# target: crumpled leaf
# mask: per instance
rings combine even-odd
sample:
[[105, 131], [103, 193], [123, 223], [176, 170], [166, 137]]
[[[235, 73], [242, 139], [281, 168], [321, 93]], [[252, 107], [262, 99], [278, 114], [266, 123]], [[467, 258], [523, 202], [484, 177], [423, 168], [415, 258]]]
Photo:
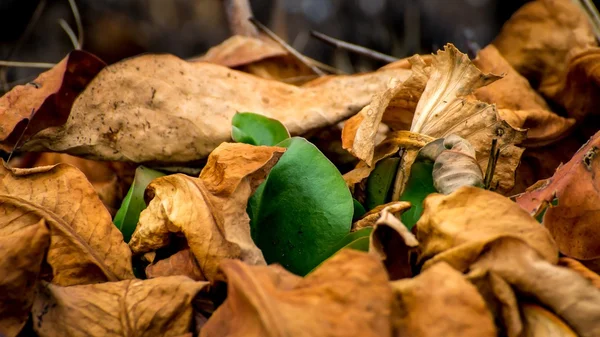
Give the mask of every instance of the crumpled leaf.
[[146, 267], [145, 271], [147, 278], [155, 278], [159, 277], [181, 275], [186, 276], [196, 281], [200, 281], [205, 280], [199, 265], [190, 249], [189, 248], [185, 248], [172, 255], [165, 259], [159, 260], [152, 264]]
[[244, 144], [224, 143], [212, 152], [205, 167], [197, 179], [181, 174], [170, 175], [153, 180], [148, 187], [146, 192], [151, 198], [147, 208], [141, 213], [139, 222], [129, 244], [132, 251], [137, 254], [156, 250], [169, 244], [171, 233], [182, 233], [186, 238], [190, 248], [197, 260], [205, 278], [210, 281], [217, 279], [219, 261], [228, 258], [238, 258], [250, 264], [265, 264], [262, 252], [257, 248], [250, 236], [249, 218], [245, 211], [248, 200], [284, 152], [285, 148], [256, 146]]
[[384, 204], [380, 205], [374, 208], [367, 213], [363, 215], [360, 219], [354, 222], [352, 226], [352, 231], [356, 231], [365, 228], [370, 227], [374, 227], [382, 215], [383, 210], [394, 215], [400, 214], [410, 208], [410, 203], [403, 201], [394, 201]]
[[52, 274], [49, 278], [53, 283], [66, 286], [71, 285], [123, 280], [133, 278], [131, 263], [131, 252], [123, 240], [123, 236], [112, 223], [110, 215], [81, 171], [66, 164], [29, 169], [9, 169], [4, 166], [0, 167], [0, 207], [3, 211], [0, 214], [0, 235], [13, 232], [37, 222], [44, 220], [48, 226], [52, 237], [46, 260], [52, 268]]
[[477, 99], [497, 106], [499, 115], [513, 127], [527, 129], [527, 136], [522, 145], [526, 147], [537, 147], [552, 143], [566, 136], [572, 129], [575, 123], [574, 119], [561, 117], [552, 112], [543, 98], [531, 88], [529, 81], [518, 73], [502, 56], [494, 45], [489, 45], [478, 53], [477, 58], [472, 62], [483, 72], [497, 74], [504, 74], [504, 77], [495, 82], [476, 90], [474, 94]]
[[525, 330], [522, 337], [577, 337], [578, 335], [572, 331], [570, 327], [552, 313], [540, 306], [532, 304], [523, 304], [521, 307], [525, 323]]
[[174, 276], [143, 280], [129, 280], [90, 285], [63, 287], [47, 283], [36, 298], [32, 312], [34, 328], [39, 337], [66, 336], [120, 337], [125, 336], [177, 336], [188, 332], [192, 321], [193, 309], [191, 303], [201, 290], [207, 286], [208, 282], [196, 282], [184, 276]]
[[50, 243], [50, 234], [43, 220], [39, 222], [5, 235], [0, 236], [0, 274], [0, 315], [0, 335], [8, 337], [15, 337], [21, 330], [26, 322], [33, 303], [37, 282], [46, 251]]
[[587, 279], [596, 287], [600, 289], [600, 275], [590, 270], [578, 261], [570, 258], [563, 257], [559, 259], [559, 265], [566, 267], [578, 273], [583, 277]]
[[[393, 129], [401, 129], [402, 126], [407, 127], [427, 82], [428, 78], [423, 60], [418, 56], [414, 56], [409, 60], [412, 66], [412, 74], [406, 81], [399, 83], [394, 81], [390, 82], [387, 89], [374, 95], [370, 103], [345, 123], [342, 133], [342, 144], [344, 148], [369, 166], [373, 166], [377, 131], [382, 120]], [[405, 118], [405, 123], [399, 123], [395, 120]]]
[[440, 138], [451, 134], [455, 134], [464, 138], [475, 148], [479, 165], [484, 172], [487, 166], [492, 139], [497, 138], [500, 155], [491, 185], [499, 184], [499, 191], [509, 191], [514, 184], [514, 175], [523, 150], [515, 146], [525, 139], [525, 131], [513, 128], [505, 121], [499, 117], [494, 106], [486, 103], [474, 100], [468, 96], [474, 91], [497, 80], [499, 76], [484, 74], [469, 60], [468, 56], [459, 52], [453, 45], [449, 44], [433, 57], [431, 74], [426, 87], [417, 106], [411, 127], [412, 132], [425, 134], [435, 138]]
[[558, 260], [558, 251], [555, 243], [547, 229], [539, 225], [537, 221], [508, 198], [493, 192], [474, 187], [465, 186], [448, 195], [434, 194], [427, 197], [424, 202], [424, 211], [416, 226], [416, 236], [421, 248], [419, 262], [425, 268], [440, 261], [445, 261], [460, 271], [465, 271], [474, 263], [485, 250], [488, 245], [503, 238], [516, 238], [525, 242], [541, 255], [546, 260], [555, 264]]
[[390, 311], [392, 296], [385, 270], [376, 257], [354, 250], [346, 249], [335, 255], [306, 277], [302, 279], [276, 266], [249, 266], [239, 261], [226, 261], [222, 263], [222, 268], [227, 277], [228, 287], [228, 296], [224, 303], [217, 309], [201, 331], [200, 337], [261, 336], [359, 336], [363, 337], [390, 336]]
[[186, 62], [172, 55], [143, 55], [111, 65], [100, 72], [76, 100], [66, 123], [62, 126], [46, 129], [24, 143], [21, 150], [66, 152], [90, 158], [171, 166], [192, 164], [205, 157], [221, 143], [229, 140], [231, 120], [237, 111], [252, 111], [281, 121], [293, 135], [334, 124], [351, 115], [368, 103], [373, 94], [382, 90], [390, 79], [405, 80], [412, 72], [404, 69], [393, 69], [352, 76], [328, 76], [298, 87], [264, 79], [206, 62]]
[[77, 96], [105, 65], [102, 61], [91, 54], [80, 50], [74, 50], [53, 68], [41, 74], [34, 80], [28, 84], [15, 86], [11, 91], [0, 98], [0, 145], [9, 152], [22, 134], [25, 140], [40, 131], [47, 128], [64, 124], [67, 119], [73, 103]]
[[393, 317], [394, 336], [429, 337], [446, 336], [451, 337], [484, 336], [495, 337], [497, 334], [492, 315], [488, 310], [484, 301], [476, 288], [459, 273], [443, 261], [432, 266], [423, 273], [411, 279], [405, 279], [391, 282], [395, 298]]
[[566, 0], [537, 0], [525, 4], [506, 22], [493, 44], [516, 71], [534, 83], [534, 88], [547, 97], [555, 97], [562, 87], [561, 78], [567, 71], [569, 55], [574, 55], [589, 48], [597, 45], [592, 29], [587, 17], [574, 1]]
[[[598, 149], [600, 145], [600, 133], [596, 133], [573, 157], [568, 163], [560, 167], [551, 178], [538, 182], [527, 191], [516, 198], [517, 203], [525, 210], [535, 217], [545, 210], [543, 218], [543, 224], [550, 232], [556, 241], [560, 252], [567, 256], [580, 260], [591, 269], [595, 271], [600, 271], [600, 241], [599, 224], [600, 210], [597, 206], [600, 202], [600, 194], [597, 189], [596, 173], [600, 171], [600, 161], [598, 157]], [[549, 204], [557, 198], [558, 205], [550, 207]]]

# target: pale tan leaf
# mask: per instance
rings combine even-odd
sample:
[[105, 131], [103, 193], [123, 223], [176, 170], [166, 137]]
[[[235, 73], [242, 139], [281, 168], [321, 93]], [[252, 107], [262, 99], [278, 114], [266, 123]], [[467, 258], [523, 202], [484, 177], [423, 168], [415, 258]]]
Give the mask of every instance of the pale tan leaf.
[[205, 278], [212, 281], [217, 278], [219, 264], [223, 259], [230, 258], [240, 259], [250, 264], [265, 264], [263, 255], [250, 237], [249, 217], [246, 213], [246, 206], [249, 198], [284, 152], [285, 148], [249, 145], [238, 143], [224, 143], [212, 152], [199, 178], [194, 178], [181, 174], [170, 175], [156, 179], [148, 185], [147, 192], [152, 197], [148, 207], [141, 213], [139, 222], [129, 244], [134, 253], [139, 254], [158, 249], [169, 244], [171, 233], [181, 233], [185, 236]]
[[365, 214], [359, 219], [353, 223], [351, 231], [356, 231], [360, 229], [370, 227], [374, 227], [378, 221], [382, 216], [384, 211], [388, 213], [393, 215], [400, 214], [411, 207], [411, 203], [404, 201], [394, 201], [386, 204], [381, 205], [377, 206], [369, 211]]
[[523, 337], [577, 337], [578, 335], [567, 325], [559, 318], [549, 311], [537, 305], [526, 303], [521, 305], [525, 326]]
[[178, 336], [188, 332], [192, 321], [193, 309], [191, 303], [201, 290], [207, 286], [208, 282], [196, 282], [184, 276], [174, 276], [143, 280], [128, 280], [117, 282], [108, 282], [100, 284], [63, 287], [47, 283], [36, 298], [32, 312], [34, 329], [40, 337], [68, 336], [73, 337], [79, 336], [94, 337]]
[[181, 275], [186, 276], [196, 281], [200, 281], [205, 280], [205, 278], [201, 271], [197, 261], [190, 249], [186, 248], [181, 250], [165, 259], [159, 260], [146, 267], [145, 271], [147, 278], [155, 278], [163, 276], [170, 276]]

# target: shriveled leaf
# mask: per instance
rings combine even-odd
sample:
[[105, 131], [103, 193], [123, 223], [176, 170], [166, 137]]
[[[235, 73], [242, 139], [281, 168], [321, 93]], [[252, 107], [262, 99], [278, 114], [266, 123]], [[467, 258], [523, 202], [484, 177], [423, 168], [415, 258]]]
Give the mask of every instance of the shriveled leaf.
[[411, 127], [411, 132], [422, 133], [437, 138], [444, 137], [451, 134], [455, 134], [464, 138], [475, 148], [477, 161], [483, 172], [487, 167], [492, 139], [497, 138], [500, 152], [500, 158], [496, 167], [492, 185], [499, 184], [499, 190], [504, 191], [510, 190], [514, 184], [514, 175], [523, 150], [515, 146], [525, 139], [525, 131], [513, 128], [505, 121], [499, 117], [494, 106], [468, 97], [472, 92], [499, 79], [496, 75], [484, 74], [470, 61], [467, 55], [461, 53], [452, 45], [447, 45], [443, 51], [439, 51], [433, 58], [431, 74], [426, 87], [417, 106]]
[[520, 306], [523, 313], [524, 323], [524, 330], [523, 337], [577, 337], [578, 335], [567, 325], [559, 318], [549, 311], [537, 305], [525, 303]]
[[265, 59], [275, 57], [287, 55], [287, 53], [283, 48], [271, 40], [239, 35], [234, 35], [218, 45], [211, 48], [202, 56], [191, 61], [200, 61], [213, 63], [228, 67], [233, 68], [245, 65]]
[[392, 295], [384, 268], [374, 256], [353, 250], [345, 249], [303, 279], [275, 266], [249, 266], [239, 261], [227, 261], [221, 265], [227, 277], [228, 287], [228, 296], [224, 303], [220, 306], [202, 329], [200, 336], [204, 337], [255, 336], [359, 336], [363, 337], [378, 336], [390, 336], [390, 310]]
[[155, 278], [165, 276], [183, 275], [197, 281], [205, 280], [199, 265], [190, 249], [186, 248], [172, 255], [165, 259], [156, 261], [156, 262], [146, 267], [145, 271], [148, 278]]
[[36, 298], [32, 312], [34, 328], [39, 337], [64, 336], [120, 337], [125, 336], [177, 336], [188, 332], [192, 321], [193, 309], [191, 303], [201, 290], [207, 286], [208, 282], [196, 282], [184, 276], [174, 276], [143, 280], [129, 280], [90, 285], [63, 287], [47, 283]]
[[596, 287], [600, 289], [600, 275], [590, 270], [582, 264], [576, 260], [569, 258], [564, 257], [559, 259], [559, 265], [566, 267], [578, 273], [583, 277], [587, 279]]
[[19, 85], [0, 98], [0, 145], [10, 151], [21, 135], [26, 139], [44, 129], [64, 124], [68, 117], [75, 98], [84, 90], [86, 86], [105, 66], [104, 62], [89, 53], [79, 50], [74, 50], [53, 68], [39, 75], [35, 80], [24, 85]]
[[0, 204], [1, 208], [0, 235], [12, 232], [43, 220], [48, 224], [52, 238], [47, 257], [47, 262], [52, 268], [52, 283], [63, 285], [85, 284], [133, 278], [131, 263], [131, 252], [123, 240], [123, 236], [113, 224], [110, 215], [98, 197], [92, 186], [81, 171], [66, 164], [29, 169], [9, 169], [4, 166], [0, 167]]
[[400, 214], [405, 211], [411, 207], [410, 203], [402, 201], [395, 201], [380, 205], [371, 210], [358, 220], [353, 223], [352, 227], [352, 231], [357, 231], [363, 228], [374, 227], [382, 215], [384, 210], [388, 213], [395, 215]]
[[134, 180], [127, 194], [123, 200], [122, 204], [113, 221], [116, 227], [123, 233], [124, 241], [129, 242], [138, 222], [141, 212], [147, 207], [144, 198], [144, 194], [147, 186], [152, 180], [165, 175], [164, 173], [142, 166], [136, 168]]
[[281, 263], [287, 270], [301, 275], [306, 274], [327, 257], [330, 249], [350, 231], [353, 211], [353, 199], [339, 171], [314, 145], [302, 138], [293, 137], [277, 145], [288, 148], [264, 183], [251, 198], [249, 205], [252, 222], [252, 237], [263, 253], [268, 263]]
[[[600, 208], [599, 209], [600, 195], [597, 188], [598, 184], [596, 172], [600, 172], [600, 160], [598, 154], [598, 148], [600, 148], [600, 133], [596, 133], [573, 157], [568, 163], [560, 167], [551, 178], [539, 182], [533, 186], [526, 192], [516, 198], [518, 204], [532, 215], [536, 216], [548, 207], [543, 217], [543, 225], [549, 230], [557, 244], [560, 251], [567, 256], [581, 260], [593, 270], [600, 271], [600, 234], [599, 230]], [[558, 206], [548, 206], [554, 199], [558, 199]]]
[[230, 127], [233, 116], [239, 111], [252, 111], [281, 121], [293, 135], [334, 124], [350, 116], [369, 102], [373, 94], [382, 90], [390, 79], [405, 80], [411, 71], [403, 69], [384, 70], [358, 75], [325, 77], [298, 87], [264, 79], [206, 62], [187, 62], [171, 55], [144, 55], [113, 64], [101, 71], [76, 100], [68, 120], [63, 126], [46, 129], [24, 143], [22, 149], [26, 151], [38, 151], [47, 149], [58, 152], [66, 152], [92, 158], [159, 164], [170, 166], [194, 163], [205, 157], [221, 143], [230, 139]]
[[423, 273], [411, 279], [405, 279], [391, 282], [395, 298], [393, 317], [394, 336], [429, 337], [446, 336], [451, 337], [484, 336], [495, 337], [497, 334], [492, 315], [488, 310], [484, 301], [474, 286], [465, 279], [463, 275], [445, 263], [441, 262], [434, 265]]
[[33, 302], [38, 279], [46, 251], [50, 243], [50, 234], [43, 220], [30, 226], [18, 229], [14, 232], [0, 236], [0, 275], [3, 275], [0, 279], [0, 335], [11, 337], [17, 336], [27, 321]]
[[199, 178], [194, 178], [181, 174], [170, 175], [153, 180], [146, 191], [152, 198], [147, 208], [141, 213], [138, 225], [129, 244], [133, 252], [137, 254], [153, 251], [169, 245], [171, 233], [182, 233], [186, 238], [190, 248], [197, 260], [204, 276], [208, 280], [216, 280], [219, 262], [227, 258], [238, 258], [250, 264], [265, 264], [263, 256], [250, 237], [249, 217], [246, 213], [246, 206], [249, 198], [260, 183], [264, 180], [271, 169], [277, 162], [286, 149], [278, 147], [260, 147], [244, 144], [224, 143], [212, 152]]
[[421, 263], [425, 262], [425, 267], [440, 261], [445, 261], [460, 271], [465, 271], [491, 243], [502, 238], [511, 237], [524, 241], [549, 262], [556, 263], [558, 259], [558, 251], [555, 243], [547, 229], [543, 227], [530, 215], [509, 199], [493, 192], [474, 187], [464, 186], [449, 195], [433, 194], [427, 197], [424, 202], [424, 212], [416, 226], [417, 230], [416, 235], [421, 247], [419, 261]]
[[554, 97], [561, 87], [561, 79], [568, 66], [567, 58], [597, 44], [591, 27], [585, 14], [574, 1], [566, 0], [539, 0], [530, 2], [522, 6], [505, 24], [493, 43], [506, 60], [521, 74], [535, 84], [534, 88], [548, 97]]
[[234, 141], [248, 144], [257, 145], [275, 146], [277, 144], [290, 137], [289, 133], [283, 124], [276, 120], [254, 113], [238, 113], [233, 116], [232, 123], [232, 138]]

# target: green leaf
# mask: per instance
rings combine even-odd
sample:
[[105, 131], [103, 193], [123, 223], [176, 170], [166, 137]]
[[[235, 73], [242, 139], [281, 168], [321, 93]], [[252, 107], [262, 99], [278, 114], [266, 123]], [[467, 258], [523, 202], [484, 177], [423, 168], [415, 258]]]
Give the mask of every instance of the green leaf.
[[386, 158], [378, 163], [367, 179], [366, 187], [365, 208], [370, 210], [389, 201], [391, 197], [390, 195], [400, 161], [400, 158]]
[[327, 260], [332, 257], [342, 249], [347, 248], [367, 252], [369, 248], [370, 239], [370, 235], [373, 230], [373, 227], [367, 227], [354, 232], [348, 233], [344, 238], [334, 245], [330, 251], [329, 257], [317, 265], [311, 272], [316, 269]]
[[136, 170], [134, 180], [113, 221], [116, 227], [123, 233], [125, 243], [129, 241], [137, 225], [139, 218], [141, 212], [146, 208], [146, 204], [144, 200], [144, 192], [149, 183], [154, 179], [166, 175], [158, 171], [153, 170], [143, 166], [139, 166]]
[[263, 184], [251, 198], [248, 205], [251, 218], [252, 236], [253, 240], [262, 251], [267, 263], [279, 263], [291, 272], [301, 275], [306, 274], [327, 257], [331, 248], [350, 231], [354, 206], [352, 197], [339, 171], [315, 146], [303, 138], [295, 137], [282, 141], [278, 146], [287, 147], [286, 151], [272, 170]]
[[273, 119], [258, 114], [247, 112], [235, 114], [232, 121], [232, 139], [237, 142], [255, 145], [260, 145], [273, 146], [290, 137], [289, 132], [283, 124], [277, 120]]
[[352, 221], [354, 222], [362, 217], [366, 212], [366, 211], [362, 204], [357, 200], [353, 198], [353, 205], [354, 209]]
[[401, 222], [410, 230], [414, 226], [422, 214], [423, 206], [423, 201], [430, 193], [437, 193], [433, 183], [432, 171], [433, 171], [434, 162], [430, 160], [417, 157], [411, 168], [411, 172], [404, 191], [400, 198], [401, 201], [409, 201], [412, 207], [401, 215]]

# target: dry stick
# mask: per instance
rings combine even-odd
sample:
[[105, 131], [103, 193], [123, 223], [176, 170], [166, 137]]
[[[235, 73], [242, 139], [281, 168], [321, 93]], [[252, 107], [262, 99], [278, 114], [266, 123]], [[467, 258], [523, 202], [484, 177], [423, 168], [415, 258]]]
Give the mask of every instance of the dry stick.
[[499, 149], [497, 149], [497, 145], [498, 141], [496, 138], [493, 138], [492, 141], [488, 162], [484, 179], [484, 188], [487, 189], [490, 187], [494, 173], [499, 154]]
[[224, 0], [224, 5], [229, 25], [232, 35], [239, 35], [253, 37], [258, 37], [259, 34], [257, 28], [248, 21], [253, 15], [251, 7], [248, 0]]
[[248, 20], [253, 24], [262, 32], [268, 36], [276, 42], [299, 61], [308, 67], [316, 74], [319, 76], [325, 76], [326, 74], [313, 64], [305, 57], [289, 45], [282, 39], [261, 23], [257, 20], [252, 17]]
[[63, 29], [66, 33], [70, 39], [74, 47], [74, 49], [81, 49], [81, 47], [77, 38], [77, 37], [72, 29], [64, 19], [59, 19], [59, 24]]
[[13, 67], [37, 68], [49, 69], [55, 66], [56, 65], [55, 63], [33, 62], [28, 62], [10, 61], [0, 60], [0, 66]]
[[27, 123], [25, 127], [17, 140], [17, 141], [13, 147], [6, 161], [7, 165], [8, 165], [14, 153], [17, 149], [30, 124], [32, 118], [35, 112], [35, 109], [32, 109], [32, 114], [31, 112], [30, 118], [27, 118]]
[[80, 14], [77, 6], [75, 2], [75, 0], [68, 0], [70, 7], [72, 11], [73, 15], [76, 25], [78, 31], [78, 35], [77, 44], [79, 47], [75, 49], [80, 49], [83, 47], [84, 39], [84, 35], [82, 22]]
[[600, 41], [600, 14], [598, 10], [594, 4], [591, 0], [572, 0], [578, 5], [579, 5], [584, 12], [588, 19], [597, 40]]
[[326, 35], [316, 31], [311, 31], [311, 36], [316, 38], [337, 48], [341, 49], [371, 58], [375, 60], [381, 61], [387, 63], [395, 62], [399, 59], [389, 55], [384, 54], [374, 50], [364, 47], [340, 40]]

